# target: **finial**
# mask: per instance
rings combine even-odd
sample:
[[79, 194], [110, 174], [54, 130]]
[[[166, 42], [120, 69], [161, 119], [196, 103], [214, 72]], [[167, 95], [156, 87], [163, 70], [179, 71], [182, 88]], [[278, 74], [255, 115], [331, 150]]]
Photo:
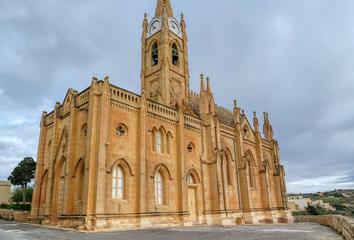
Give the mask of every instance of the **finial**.
[[255, 132], [259, 132], [259, 123], [256, 115], [256, 111], [254, 111], [254, 117], [253, 121], [254, 129]]
[[109, 76], [107, 75], [104, 79], [105, 81], [109, 81]]
[[184, 15], [185, 14], [181, 13], [181, 21], [185, 20], [184, 19]]
[[237, 109], [237, 101], [238, 100], [234, 99], [234, 109]]
[[147, 13], [145, 13], [144, 16], [144, 20], [147, 20]]
[[245, 110], [243, 108], [242, 110], [242, 114], [244, 115], [245, 114]]

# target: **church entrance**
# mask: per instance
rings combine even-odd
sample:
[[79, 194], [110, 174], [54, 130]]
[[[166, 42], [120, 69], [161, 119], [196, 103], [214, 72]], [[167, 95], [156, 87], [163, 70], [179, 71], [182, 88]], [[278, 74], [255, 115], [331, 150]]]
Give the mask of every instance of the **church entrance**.
[[188, 204], [190, 215], [190, 219], [194, 222], [198, 221], [197, 220], [196, 203], [196, 188], [192, 187], [189, 187], [188, 190]]

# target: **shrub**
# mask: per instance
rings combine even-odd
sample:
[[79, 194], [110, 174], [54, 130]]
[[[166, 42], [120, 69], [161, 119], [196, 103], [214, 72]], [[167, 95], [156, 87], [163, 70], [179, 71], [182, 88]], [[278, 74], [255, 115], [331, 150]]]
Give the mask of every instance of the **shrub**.
[[309, 206], [307, 210], [307, 212], [311, 215], [320, 215], [320, 213], [318, 209], [312, 206]]
[[[15, 202], [21, 202], [23, 200], [23, 196], [21, 188], [16, 188], [13, 193], [12, 196], [12, 201]], [[33, 189], [32, 187], [28, 187], [26, 191], [27, 191], [26, 196], [27, 196], [26, 198], [28, 202], [32, 202]]]
[[295, 216], [306, 215], [310, 215], [308, 212], [304, 211], [299, 211], [297, 212], [296, 211], [292, 212], [292, 215]]
[[0, 204], [0, 208], [3, 209], [8, 209], [19, 210], [30, 211], [31, 209], [31, 204], [24, 204], [17, 203], [13, 204]]
[[338, 210], [345, 210], [346, 208], [346, 206], [339, 204], [334, 204], [333, 206]]

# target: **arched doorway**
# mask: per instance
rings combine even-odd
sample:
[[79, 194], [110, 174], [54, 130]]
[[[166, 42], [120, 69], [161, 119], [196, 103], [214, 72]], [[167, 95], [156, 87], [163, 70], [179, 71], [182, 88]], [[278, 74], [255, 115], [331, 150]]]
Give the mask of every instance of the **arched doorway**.
[[190, 214], [190, 220], [194, 222], [198, 221], [197, 220], [197, 206], [196, 202], [197, 202], [196, 198], [197, 186], [197, 180], [196, 176], [194, 176], [193, 172], [194, 171], [190, 172], [187, 179], [188, 185], [188, 207]]

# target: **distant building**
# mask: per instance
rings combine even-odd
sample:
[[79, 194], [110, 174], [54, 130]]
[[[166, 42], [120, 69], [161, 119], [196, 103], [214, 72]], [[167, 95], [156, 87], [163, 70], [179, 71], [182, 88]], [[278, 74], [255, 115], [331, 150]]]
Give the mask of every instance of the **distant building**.
[[303, 198], [303, 196], [289, 196], [288, 199], [289, 206], [292, 212], [293, 211], [305, 211], [308, 205], [309, 200], [312, 201], [308, 198]]
[[0, 203], [6, 203], [10, 202], [11, 192], [11, 183], [9, 182], [4, 181], [0, 181]]

